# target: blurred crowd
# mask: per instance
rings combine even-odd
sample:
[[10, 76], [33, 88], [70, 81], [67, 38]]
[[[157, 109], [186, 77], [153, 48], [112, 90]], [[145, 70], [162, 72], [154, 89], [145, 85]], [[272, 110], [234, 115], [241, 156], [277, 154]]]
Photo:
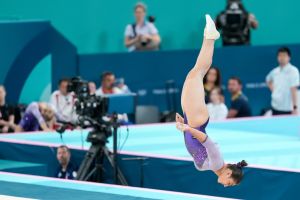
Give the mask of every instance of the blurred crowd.
[[[69, 78], [64, 78], [59, 81], [57, 90], [52, 93], [48, 102], [33, 102], [26, 106], [21, 108], [18, 106], [13, 106], [6, 103], [6, 91], [4, 86], [0, 84], [0, 133], [18, 132], [45, 131], [51, 131], [59, 129], [63, 125], [67, 124], [69, 128], [74, 128], [76, 125], [78, 117], [75, 108], [75, 94], [68, 91], [68, 86], [70, 82]], [[124, 82], [124, 78], [116, 79], [115, 76], [112, 72], [104, 72], [100, 78], [100, 87], [97, 89], [95, 82], [90, 82], [88, 83], [90, 95], [103, 96], [117, 94], [125, 94], [130, 93], [130, 90]]]
[[[63, 124], [68, 124], [74, 127], [78, 117], [75, 110], [75, 97], [74, 93], [68, 91], [68, 86], [71, 79], [64, 78], [59, 81], [57, 90], [52, 93], [48, 102], [32, 102], [24, 108], [16, 107], [10, 105], [6, 103], [6, 91], [3, 85], [0, 86], [0, 133], [16, 132], [45, 131], [57, 130]], [[243, 84], [239, 77], [233, 76], [227, 82], [227, 86], [222, 86], [221, 71], [216, 67], [211, 67], [204, 79], [205, 97], [211, 120], [222, 120], [228, 118], [235, 118], [252, 116], [251, 106], [246, 95], [243, 91]], [[266, 82], [271, 92], [271, 107], [264, 110], [266, 114], [280, 115], [283, 114], [297, 114], [298, 104], [297, 89], [299, 85], [299, 72], [297, 68], [290, 63], [291, 57], [291, 53], [288, 48], [283, 47], [278, 50], [277, 58], [279, 65], [273, 69], [270, 73], [266, 75]], [[97, 89], [96, 83], [92, 81], [88, 83], [90, 94], [100, 96], [119, 94], [127, 94], [131, 92], [125, 83], [123, 78], [117, 79], [112, 72], [104, 72], [100, 78], [100, 85]], [[225, 100], [224, 91], [227, 89], [230, 94], [230, 99]], [[228, 107], [224, 103], [227, 102]]]
[[[291, 53], [290, 49], [286, 47], [283, 47], [278, 50], [277, 59], [279, 65], [272, 70], [266, 76], [266, 82], [271, 92], [271, 108], [265, 108], [261, 115], [281, 115], [298, 114], [298, 87], [300, 83], [299, 74], [299, 70], [290, 63], [291, 59]], [[225, 99], [223, 93], [223, 88], [221, 84], [221, 74], [218, 68], [211, 67], [204, 79], [204, 84], [206, 99], [211, 120], [220, 120], [228, 118], [245, 117], [252, 116], [251, 106], [246, 95], [243, 92], [242, 82], [239, 77], [232, 77], [228, 80], [227, 89], [231, 96], [230, 99], [230, 105], [228, 109], [224, 103]]]

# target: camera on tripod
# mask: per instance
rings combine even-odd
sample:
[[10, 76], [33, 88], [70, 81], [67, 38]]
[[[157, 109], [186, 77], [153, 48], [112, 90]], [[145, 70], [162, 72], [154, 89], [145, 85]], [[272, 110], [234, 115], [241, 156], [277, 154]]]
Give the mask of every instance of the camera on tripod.
[[[117, 130], [119, 126], [117, 122], [117, 113], [113, 114], [109, 122], [102, 119], [107, 115], [109, 106], [109, 98], [94, 95], [90, 95], [89, 91], [88, 82], [83, 80], [79, 77], [75, 77], [70, 80], [67, 88], [68, 92], [74, 92], [76, 98], [75, 103], [75, 109], [78, 116], [78, 126], [85, 128], [89, 128], [93, 129], [89, 132], [86, 141], [91, 142], [91, 146], [86, 154], [79, 168], [77, 175], [77, 180], [102, 182], [103, 176], [103, 163], [105, 157], [109, 161], [114, 172], [115, 182], [116, 184], [120, 183], [124, 185], [128, 185], [126, 180], [118, 167], [117, 160]], [[108, 139], [113, 133], [113, 152], [110, 152], [106, 146]]]

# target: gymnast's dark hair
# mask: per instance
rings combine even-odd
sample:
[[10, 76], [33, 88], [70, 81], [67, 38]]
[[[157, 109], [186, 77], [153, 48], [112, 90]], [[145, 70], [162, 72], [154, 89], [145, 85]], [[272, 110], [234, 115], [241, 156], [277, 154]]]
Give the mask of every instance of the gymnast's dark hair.
[[243, 161], [236, 163], [238, 164], [228, 164], [227, 166], [232, 172], [231, 178], [237, 183], [235, 184], [239, 184], [242, 181], [243, 177], [243, 171], [242, 169], [248, 165], [246, 161], [245, 160], [241, 160]]

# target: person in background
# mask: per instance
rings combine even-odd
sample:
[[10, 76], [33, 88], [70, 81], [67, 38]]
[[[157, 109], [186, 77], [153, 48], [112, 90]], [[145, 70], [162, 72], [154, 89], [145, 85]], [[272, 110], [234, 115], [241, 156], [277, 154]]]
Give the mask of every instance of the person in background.
[[13, 129], [9, 127], [8, 123], [14, 123], [15, 118], [14, 113], [14, 108], [6, 103], [6, 91], [4, 86], [2, 85], [0, 85], [0, 133], [4, 133], [13, 132]]
[[9, 124], [11, 128], [12, 128], [16, 131], [14, 132], [19, 132], [40, 131], [38, 130], [47, 131], [53, 131], [53, 125], [55, 122], [55, 114], [53, 108], [49, 104], [41, 102], [40, 103], [36, 102], [33, 102], [27, 107], [25, 112], [19, 124], [20, 125]]
[[116, 84], [118, 88], [122, 91], [123, 95], [124, 94], [132, 93], [131, 92], [129, 88], [125, 83], [125, 82], [124, 78], [120, 78], [116, 80]]
[[73, 92], [68, 92], [67, 90], [69, 82], [69, 79], [64, 78], [59, 81], [58, 90], [54, 91], [51, 96], [50, 99], [50, 104], [54, 107], [56, 116], [58, 121], [68, 123], [74, 123], [74, 125], [77, 121], [77, 117], [74, 105], [75, 103], [75, 97]]
[[68, 147], [64, 145], [62, 145], [57, 148], [57, 158], [59, 165], [59, 166], [55, 174], [56, 179], [57, 178], [66, 179], [76, 179], [77, 173], [78, 168], [70, 162], [71, 153]]
[[228, 84], [228, 89], [231, 94], [231, 104], [227, 118], [231, 118], [248, 117], [252, 115], [251, 113], [251, 109], [247, 98], [242, 92], [242, 84], [241, 80], [237, 77], [233, 77], [229, 79]]
[[228, 114], [228, 110], [226, 106], [223, 102], [223, 97], [221, 89], [217, 87], [215, 87], [210, 93], [210, 97], [211, 103], [208, 103], [207, 106], [209, 114], [210, 120], [222, 120], [226, 119]]
[[88, 81], [89, 93], [91, 95], [95, 95], [96, 93], [96, 89], [97, 91], [95, 82], [91, 81], [89, 83]]
[[101, 85], [99, 89], [97, 89], [96, 94], [98, 96], [106, 95], [117, 94], [122, 94], [122, 91], [117, 87], [115, 87], [115, 75], [111, 72], [104, 72], [101, 76]]
[[[215, 67], [211, 67], [207, 73], [204, 77], [203, 81], [205, 93], [205, 102], [208, 103], [210, 102], [210, 92], [216, 87], [217, 87], [221, 89], [221, 74], [219, 69]], [[222, 93], [222, 90], [221, 91]]]
[[272, 93], [271, 99], [272, 111], [272, 115], [293, 114], [297, 114], [298, 104], [297, 88], [298, 88], [300, 80], [299, 79], [299, 70], [294, 66], [290, 63], [291, 57], [291, 52], [287, 47], [283, 47], [278, 50], [277, 60], [278, 59], [279, 66], [275, 68], [267, 75], [266, 80], [268, 86]]
[[161, 40], [157, 29], [154, 24], [145, 20], [146, 13], [147, 9], [145, 4], [141, 3], [139, 3], [135, 5], [134, 9], [135, 19], [135, 23], [127, 25], [125, 31], [125, 45], [128, 49], [129, 52], [136, 51], [155, 50], [159, 49], [159, 47]]
[[223, 46], [236, 45], [251, 45], [251, 29], [257, 29], [259, 23], [254, 14], [247, 11], [243, 4], [241, 0], [227, 0], [226, 9], [219, 14], [216, 19], [216, 24], [217, 28], [221, 31]]

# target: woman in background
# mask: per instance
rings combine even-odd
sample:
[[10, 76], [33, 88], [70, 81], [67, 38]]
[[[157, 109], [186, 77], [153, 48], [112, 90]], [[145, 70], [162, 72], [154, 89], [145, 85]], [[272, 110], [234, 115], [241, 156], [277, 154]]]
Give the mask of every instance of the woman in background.
[[208, 103], [210, 102], [210, 94], [212, 90], [216, 87], [221, 88], [221, 74], [219, 69], [215, 67], [211, 67], [208, 71], [206, 75], [204, 76], [203, 81], [204, 88], [205, 94], [205, 102]]
[[214, 121], [217, 120], [223, 120], [227, 118], [228, 113], [228, 109], [224, 103], [223, 102], [223, 97], [221, 89], [219, 87], [215, 87], [210, 93], [210, 103], [207, 104], [208, 112], [209, 112], [210, 120]]

